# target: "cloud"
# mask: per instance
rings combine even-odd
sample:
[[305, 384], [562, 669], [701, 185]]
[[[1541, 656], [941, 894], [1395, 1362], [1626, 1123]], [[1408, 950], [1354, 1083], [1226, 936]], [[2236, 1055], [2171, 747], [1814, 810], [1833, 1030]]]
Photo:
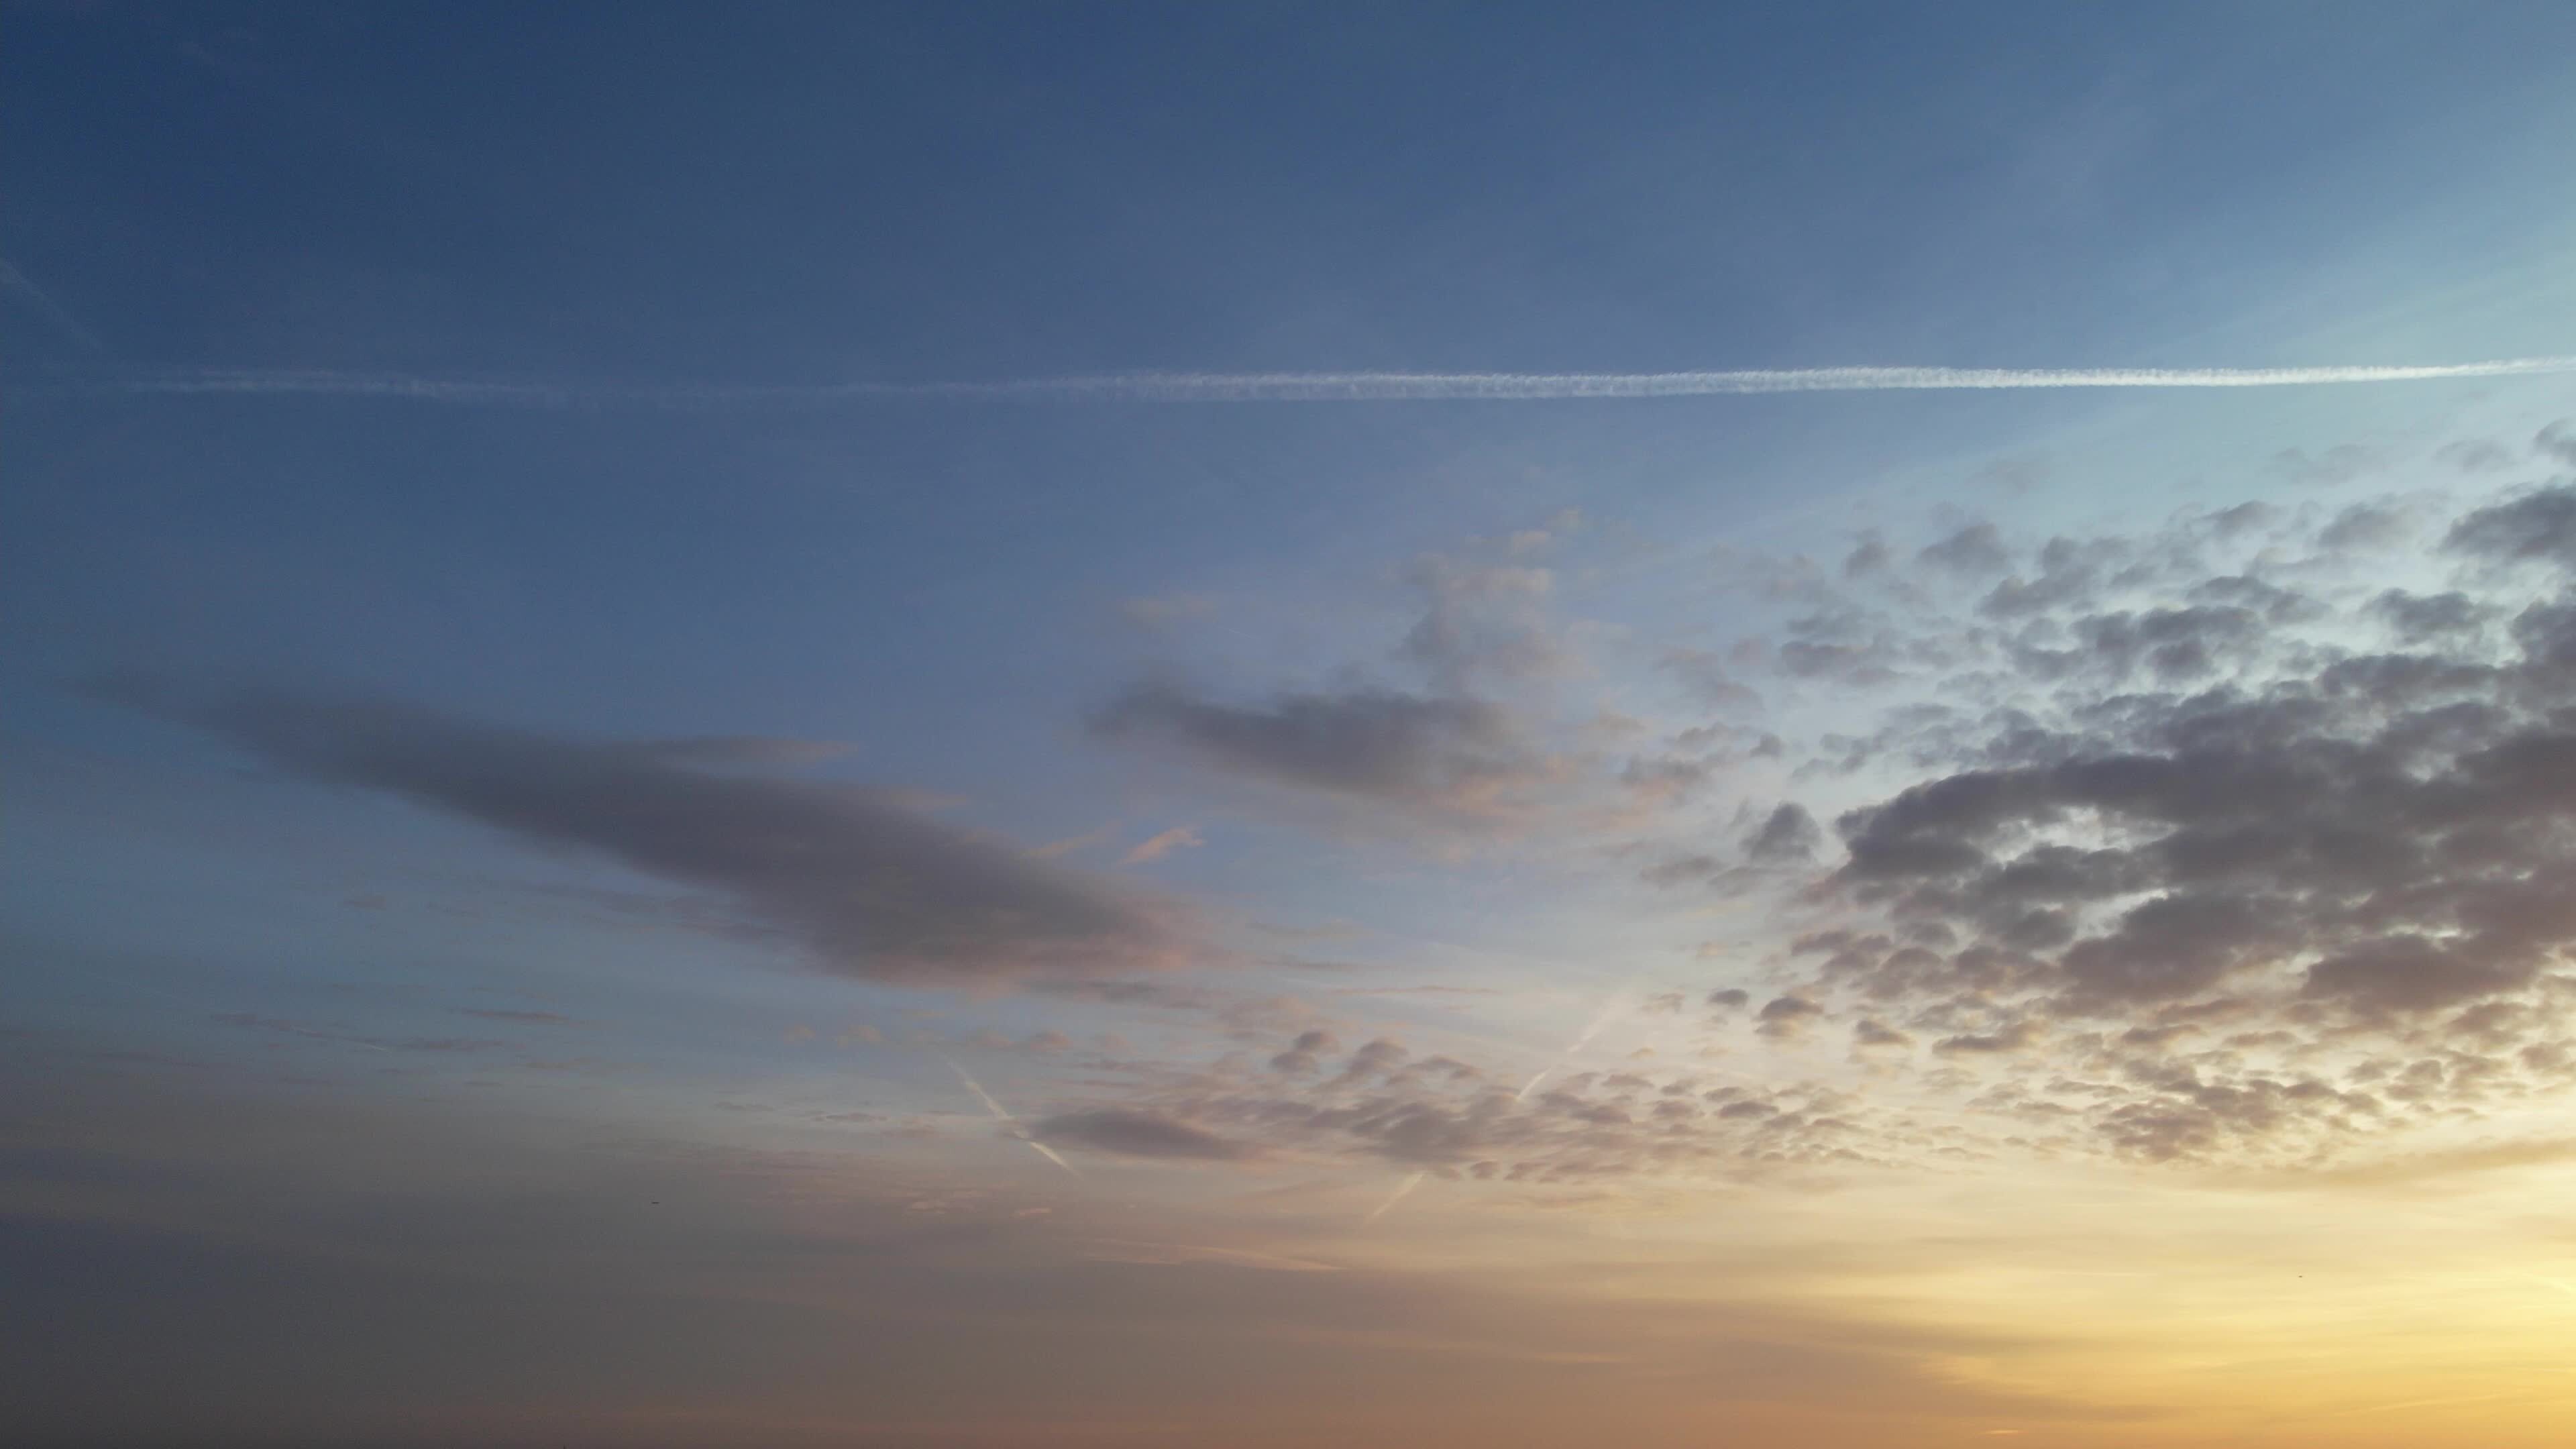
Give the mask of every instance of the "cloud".
[[1031, 848], [1028, 853], [1039, 859], [1051, 859], [1108, 843], [1118, 832], [1117, 822], [1110, 822], [1078, 835], [1049, 841]]
[[1229, 1140], [1184, 1122], [1150, 1112], [1119, 1109], [1093, 1109], [1057, 1115], [1034, 1124], [1033, 1136], [1046, 1144], [1080, 1147], [1128, 1157], [1217, 1161], [1242, 1161], [1261, 1155], [1255, 1145]]
[[1863, 1018], [1854, 1024], [1854, 1045], [1863, 1048], [1894, 1047], [1910, 1046], [1914, 1040], [1911, 1036], [1872, 1018]]
[[2506, 1141], [2435, 1150], [2321, 1169], [2313, 1168], [2266, 1174], [2241, 1174], [2224, 1179], [2228, 1185], [2278, 1189], [2412, 1188], [2533, 1166], [2576, 1161], [2576, 1139], [2548, 1138]]
[[2337, 486], [2385, 466], [2385, 460], [2374, 450], [2358, 444], [2345, 443], [2332, 446], [2313, 458], [2300, 449], [2287, 450], [2275, 456], [2273, 461], [2276, 468], [2294, 483], [2310, 486]]
[[2563, 486], [2538, 489], [2511, 501], [2482, 508], [2457, 521], [2443, 542], [2445, 549], [2505, 561], [2545, 561], [2576, 566], [2576, 487]]
[[1505, 681], [1563, 673], [1573, 668], [1573, 653], [1558, 636], [1547, 611], [1555, 584], [1551, 570], [1522, 563], [1486, 564], [1431, 553], [1417, 560], [1410, 576], [1428, 600], [1425, 612], [1402, 642], [1399, 655], [1422, 668], [1442, 694], [1464, 695], [1485, 681]]
[[2336, 552], [2386, 549], [2396, 547], [2405, 541], [2407, 530], [2404, 517], [2390, 509], [2357, 503], [2342, 510], [2317, 536], [2319, 547]]
[[105, 354], [105, 345], [51, 295], [4, 258], [0, 258], [0, 293], [13, 296], [47, 323], [52, 329], [87, 353]]
[[130, 678], [101, 685], [104, 695], [192, 724], [307, 779], [378, 790], [488, 825], [532, 844], [589, 850], [669, 881], [721, 893], [745, 912], [796, 936], [824, 970], [859, 976], [927, 981], [988, 981], [1026, 975], [1088, 974], [1182, 965], [1193, 956], [1193, 935], [1176, 912], [1042, 861], [1007, 843], [929, 819], [886, 790], [707, 769], [664, 747], [573, 740], [469, 720], [417, 705], [256, 687], [201, 692]]
[[357, 397], [458, 405], [555, 410], [614, 408], [695, 412], [835, 409], [882, 402], [1067, 398], [1138, 402], [1331, 402], [1565, 400], [1867, 391], [2078, 389], [2233, 389], [2552, 375], [2576, 372], [2576, 357], [2532, 357], [2454, 363], [2254, 368], [2013, 369], [1937, 367], [1848, 367], [1612, 374], [1413, 373], [1371, 372], [1239, 374], [1145, 373], [1028, 378], [985, 382], [852, 382], [809, 384], [646, 384], [560, 380], [480, 380], [412, 374], [310, 370], [198, 369], [27, 389], [26, 395]]
[[1907, 636], [1961, 662], [1923, 682], [1966, 703], [1934, 711], [1889, 690], [1881, 728], [1843, 753], [1842, 779], [1870, 782], [1833, 822], [1846, 859], [1781, 887], [1784, 909], [1838, 920], [1800, 935], [1768, 984], [1781, 993], [1757, 1020], [1765, 1035], [1794, 1035], [1808, 1005], [1933, 1040], [1937, 1059], [1983, 1059], [1979, 1104], [2038, 1129], [2081, 1125], [2112, 1150], [2155, 1159], [2331, 1153], [2366, 1134], [2468, 1116], [2576, 1081], [2566, 1026], [2576, 999], [2576, 908], [2560, 885], [2576, 867], [2576, 486], [2561, 484], [2483, 499], [2430, 528], [2455, 576], [2440, 593], [2378, 588], [2373, 566], [2300, 547], [2355, 532], [2350, 511], [2239, 529], [2202, 514], [2133, 537], [2057, 538], [1964, 618], [1925, 612]]
[[1922, 548], [1917, 556], [1919, 562], [1950, 573], [1970, 577], [2002, 574], [2010, 565], [2010, 554], [2002, 543], [1997, 529], [1992, 523], [1981, 522], [1963, 527], [1939, 541]]
[[1784, 995], [1770, 1000], [1757, 1012], [1758, 1031], [1765, 1036], [1780, 1040], [1795, 1040], [1801, 1035], [1807, 1025], [1823, 1016], [1824, 1008], [1815, 1002], [1798, 996]]
[[1202, 847], [1206, 843], [1195, 826], [1178, 826], [1159, 833], [1131, 848], [1122, 858], [1120, 864], [1129, 866], [1149, 863], [1162, 858], [1175, 849]]
[[543, 1011], [500, 1009], [460, 1008], [460, 1014], [487, 1020], [517, 1024], [556, 1027], [576, 1027], [590, 1024], [574, 1018], [556, 1013]]
[[1702, 853], [1678, 857], [1657, 863], [1640, 871], [1640, 878], [1648, 884], [1666, 888], [1705, 885], [1721, 877], [1725, 871], [1725, 864], [1713, 855]]
[[1282, 695], [1263, 705], [1218, 703], [1160, 683], [1131, 688], [1092, 719], [1093, 730], [1107, 738], [1173, 745], [1224, 771], [1433, 815], [1465, 818], [1503, 814], [1518, 795], [1555, 777], [1551, 764], [1529, 744], [1506, 711], [1488, 702], [1372, 688]]
[[1875, 537], [1866, 537], [1847, 555], [1842, 566], [1844, 578], [1853, 579], [1875, 576], [1887, 572], [1892, 563], [1892, 553], [1884, 541]]
[[2419, 644], [2447, 635], [2472, 634], [2494, 612], [2462, 592], [2452, 591], [2437, 595], [2416, 595], [2400, 589], [2388, 589], [2377, 596], [2368, 607], [2386, 621], [2402, 643]]
[[1417, 1170], [1498, 1182], [1569, 1182], [1676, 1173], [1752, 1176], [1788, 1168], [1865, 1161], [1894, 1140], [1858, 1099], [1819, 1084], [1781, 1081], [1758, 1088], [1726, 1086], [1709, 1090], [1694, 1071], [1660, 1072], [1651, 1067], [1556, 1076], [1554, 1066], [1516, 1093], [1500, 1084], [1527, 1071], [1502, 1072], [1446, 1057], [1414, 1058], [1389, 1041], [1361, 1048], [1348, 1071], [1321, 1079], [1302, 1065], [1330, 1042], [1313, 1033], [1280, 1052], [1297, 1070], [1247, 1075], [1219, 1067], [1163, 1086], [1142, 1105], [1232, 1138], [1302, 1155], [1354, 1153]]
[[1338, 1041], [1331, 1032], [1320, 1029], [1310, 1029], [1300, 1034], [1289, 1047], [1270, 1058], [1270, 1065], [1274, 1071], [1295, 1075], [1311, 1075], [1319, 1069], [1321, 1056], [1338, 1048]]
[[[1552, 612], [1556, 576], [1529, 557], [1554, 545], [1558, 533], [1533, 529], [1502, 538], [1476, 538], [1460, 553], [1417, 556], [1403, 577], [1421, 610], [1375, 667], [1409, 683], [1375, 683], [1369, 663], [1347, 667], [1331, 685], [1228, 700], [1166, 677], [1132, 684], [1089, 717], [1094, 735], [1170, 752], [1231, 775], [1328, 801], [1346, 826], [1431, 837], [1445, 850], [1470, 837], [1527, 837], [1540, 829], [1612, 837], [1681, 808], [1722, 768], [1711, 756], [1730, 739], [1706, 730], [1657, 739], [1643, 720], [1593, 701], [1569, 703], [1566, 681], [1589, 670], [1583, 625], [1561, 623]], [[1704, 668], [1687, 671], [1695, 683], [1759, 707]], [[1574, 526], [1570, 515], [1550, 524], [1560, 531]]]
[[1352, 1054], [1335, 1084], [1344, 1085], [1384, 1077], [1398, 1070], [1410, 1056], [1409, 1050], [1401, 1044], [1388, 1038], [1375, 1038]]
[[1118, 611], [1129, 623], [1144, 629], [1160, 629], [1176, 623], [1208, 617], [1216, 612], [1220, 604], [1214, 597], [1200, 594], [1176, 594], [1165, 596], [1134, 597], [1119, 602]]
[[1673, 674], [1703, 702], [1724, 709], [1759, 710], [1762, 702], [1757, 692], [1732, 678], [1720, 657], [1711, 651], [1691, 648], [1676, 648], [1666, 651], [1661, 661], [1662, 667]]
[[1942, 1056], [2006, 1054], [2022, 1050], [2036, 1039], [2036, 1028], [2030, 1021], [2015, 1021], [1999, 1030], [1982, 1033], [1963, 1033], [1943, 1038], [1935, 1043], [1932, 1051]]
[[626, 747], [644, 759], [665, 764], [699, 768], [791, 769], [838, 758], [851, 752], [853, 747], [845, 742], [750, 736], [700, 736], [675, 739], [637, 742]]
[[381, 1052], [477, 1053], [503, 1047], [509, 1044], [488, 1038], [430, 1037], [389, 1037], [307, 1026], [301, 1023], [240, 1012], [216, 1013], [211, 1019], [222, 1024], [238, 1028], [319, 1041], [349, 1044]]
[[2514, 455], [2496, 442], [2486, 439], [2465, 439], [2446, 444], [2435, 452], [2435, 457], [2467, 474], [2491, 472], [2511, 466]]
[[1794, 803], [1783, 803], [1746, 837], [1745, 851], [1756, 862], [1773, 863], [1800, 861], [1812, 858], [1823, 838], [1821, 829], [1805, 809]]

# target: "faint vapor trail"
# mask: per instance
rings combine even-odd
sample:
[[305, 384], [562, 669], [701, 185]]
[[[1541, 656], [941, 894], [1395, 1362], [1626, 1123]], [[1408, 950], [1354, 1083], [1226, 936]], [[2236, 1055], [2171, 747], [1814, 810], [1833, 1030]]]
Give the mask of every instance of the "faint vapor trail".
[[1427, 1174], [1423, 1171], [1417, 1171], [1408, 1177], [1383, 1201], [1363, 1219], [1364, 1224], [1374, 1222], [1421, 1184]]
[[[1590, 1022], [1569, 1042], [1556, 1059], [1533, 1075], [1511, 1099], [1516, 1104], [1524, 1102], [1541, 1081], [1580, 1051], [1617, 1016], [1637, 978], [1632, 977], [1613, 990]], [[1407, 1178], [1383, 1201], [1363, 1218], [1363, 1223], [1373, 1223], [1419, 1186], [1428, 1173], [1418, 1170]]]
[[1535, 1073], [1513, 1097], [1515, 1104], [1524, 1101], [1540, 1082], [1586, 1046], [1613, 1018], [1623, 1004], [1634, 978], [1612, 991], [1593, 1020], [1561, 1051], [1557, 1059]]
[[1159, 403], [1473, 401], [1619, 399], [1824, 392], [2105, 388], [2192, 389], [2335, 385], [2576, 373], [2576, 356], [2543, 356], [2458, 363], [2248, 368], [1987, 368], [1875, 366], [1640, 373], [1405, 373], [1401, 372], [1193, 373], [1149, 372], [995, 380], [805, 384], [606, 383], [535, 379], [484, 379], [320, 370], [202, 370], [36, 384], [21, 395], [230, 396], [373, 398], [545, 410], [753, 411], [830, 409], [878, 401], [1061, 398]]
[[1076, 1168], [1049, 1146], [1023, 1133], [1016, 1117], [995, 1100], [958, 1062], [942, 1053], [938, 1053], [940, 1058], [995, 1118], [1011, 1130], [1011, 1135], [1068, 1173], [1077, 1177], [1081, 1175]]
[[66, 337], [91, 353], [103, 354], [107, 350], [102, 342], [90, 332], [66, 309], [5, 258], [0, 258], [0, 290], [16, 294], [35, 312]]

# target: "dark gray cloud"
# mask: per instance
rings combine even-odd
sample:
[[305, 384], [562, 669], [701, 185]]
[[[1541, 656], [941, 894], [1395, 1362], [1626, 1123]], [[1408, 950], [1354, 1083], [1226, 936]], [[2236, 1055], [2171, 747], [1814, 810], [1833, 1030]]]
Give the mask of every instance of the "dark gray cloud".
[[1399, 646], [1399, 656], [1421, 667], [1443, 692], [1464, 693], [1484, 680], [1505, 680], [1558, 673], [1571, 665], [1573, 659], [1546, 612], [1554, 581], [1550, 570], [1517, 563], [1481, 563], [1430, 554], [1416, 561], [1410, 577], [1426, 598], [1426, 610]]
[[2472, 439], [2452, 442], [2437, 450], [2434, 456], [2466, 473], [2492, 472], [2511, 466], [2516, 455], [2491, 440]]
[[1288, 1048], [1273, 1056], [1270, 1063], [1273, 1070], [1294, 1075], [1310, 1075], [1319, 1069], [1322, 1056], [1337, 1049], [1339, 1043], [1331, 1032], [1320, 1029], [1311, 1029], [1300, 1034]]
[[2387, 462], [2378, 451], [2363, 445], [2348, 443], [2331, 446], [2312, 458], [2303, 449], [2290, 449], [2275, 455], [2272, 463], [2286, 478], [2303, 485], [2325, 487], [2340, 485], [2385, 467]]
[[1887, 545], [1881, 540], [1873, 537], [1865, 539], [1845, 558], [1842, 571], [1846, 578], [1859, 578], [1884, 574], [1892, 566], [1893, 556]]
[[[855, 975], [926, 980], [985, 980], [1043, 973], [1083, 974], [1181, 965], [1193, 955], [1191, 935], [1176, 914], [993, 839], [922, 816], [887, 790], [701, 768], [689, 761], [709, 753], [702, 741], [684, 748], [573, 740], [473, 721], [421, 706], [260, 687], [199, 691], [128, 678], [101, 684], [101, 693], [207, 730], [304, 779], [378, 790], [483, 823], [534, 844], [591, 850], [653, 876], [722, 894], [744, 911], [800, 938], [823, 969]], [[715, 752], [736, 761], [746, 752], [730, 746]]]
[[1660, 664], [1704, 702], [1721, 709], [1740, 710], [1757, 710], [1761, 708], [1761, 698], [1753, 689], [1735, 680], [1723, 659], [1712, 651], [1693, 648], [1674, 648], [1664, 653]]
[[1726, 869], [1725, 863], [1709, 854], [1692, 854], [1659, 862], [1640, 871], [1640, 878], [1647, 884], [1664, 888], [1705, 885], [1721, 877]]
[[1785, 863], [1811, 859], [1823, 840], [1822, 830], [1806, 810], [1795, 803], [1784, 803], [1771, 812], [1746, 838], [1744, 848], [1750, 858], [1761, 863]]
[[2536, 490], [2512, 501], [2480, 509], [2457, 521], [2444, 541], [2445, 549], [2502, 561], [2544, 561], [2576, 566], [2576, 486], [2559, 486]]
[[1919, 562], [1944, 571], [1966, 577], [1989, 576], [2003, 573], [2010, 565], [2010, 555], [1993, 523], [1980, 522], [1966, 527], [1920, 550], [1917, 556]]
[[1980, 602], [1979, 611], [1991, 619], [2026, 619], [2061, 609], [2091, 606], [2106, 585], [2106, 574], [2136, 560], [2137, 548], [2127, 540], [2103, 538], [2075, 539], [2060, 536], [2052, 538], [2038, 551], [2036, 574], [2015, 574], [1998, 582]]
[[1545, 1183], [1681, 1172], [1751, 1175], [1787, 1167], [1866, 1161], [1890, 1140], [1855, 1098], [1810, 1082], [1708, 1089], [1695, 1072], [1667, 1073], [1648, 1066], [1550, 1077], [1544, 1090], [1510, 1093], [1496, 1081], [1519, 1077], [1444, 1058], [1409, 1060], [1389, 1052], [1389, 1071], [1349, 1073], [1321, 1081], [1215, 1069], [1168, 1086], [1149, 1105], [1160, 1115], [1281, 1151], [1358, 1153], [1409, 1168], [1480, 1180]]
[[2473, 633], [2494, 611], [2462, 592], [2451, 591], [2436, 595], [2419, 595], [2393, 588], [2379, 594], [2368, 607], [2384, 621], [2401, 642], [2418, 645], [2441, 636]]
[[643, 758], [668, 764], [706, 768], [795, 768], [847, 755], [852, 747], [841, 742], [757, 736], [694, 736], [664, 740], [636, 742], [625, 747]]
[[552, 1012], [528, 1010], [500, 1009], [459, 1008], [460, 1014], [487, 1020], [523, 1025], [534, 1025], [554, 1027], [572, 1027], [589, 1025], [579, 1019]]
[[1766, 1002], [1756, 1015], [1757, 1029], [1762, 1035], [1782, 1040], [1793, 1040], [1802, 1034], [1806, 1027], [1824, 1016], [1825, 1008], [1815, 1002], [1800, 996], [1784, 995]]
[[1178, 1120], [1151, 1112], [1116, 1109], [1096, 1109], [1067, 1113], [1045, 1119], [1034, 1126], [1031, 1135], [1046, 1143], [1092, 1149], [1117, 1155], [1144, 1158], [1237, 1161], [1259, 1156], [1259, 1149], [1251, 1144], [1230, 1140]]
[[2356, 504], [2345, 509], [2316, 535], [2319, 546], [2327, 551], [2346, 552], [2391, 548], [2403, 542], [2407, 532], [2403, 518], [2392, 509]]
[[1486, 701], [1373, 688], [1283, 695], [1263, 705], [1235, 705], [1208, 700], [1163, 683], [1134, 686], [1092, 719], [1093, 728], [1104, 737], [1179, 745], [1219, 769], [1363, 800], [1446, 814], [1473, 815], [1498, 809], [1507, 795], [1550, 778], [1549, 764], [1526, 740], [1507, 711]]
[[1873, 1018], [1863, 1018], [1854, 1024], [1854, 1045], [1863, 1048], [1894, 1047], [1910, 1046], [1913, 1041], [1912, 1037]]
[[1371, 1040], [1352, 1054], [1336, 1081], [1336, 1085], [1345, 1085], [1387, 1076], [1401, 1068], [1410, 1056], [1410, 1051], [1399, 1042], [1383, 1037]]
[[227, 1026], [316, 1041], [352, 1044], [380, 1052], [477, 1053], [504, 1047], [508, 1043], [486, 1038], [399, 1036], [369, 1035], [331, 1027], [321, 1027], [248, 1013], [216, 1013], [211, 1019]]

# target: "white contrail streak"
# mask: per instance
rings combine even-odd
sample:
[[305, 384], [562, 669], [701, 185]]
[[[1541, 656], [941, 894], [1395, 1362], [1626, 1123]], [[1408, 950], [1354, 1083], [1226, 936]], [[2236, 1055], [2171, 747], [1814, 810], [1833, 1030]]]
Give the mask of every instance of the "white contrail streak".
[[1421, 1184], [1427, 1174], [1423, 1171], [1417, 1171], [1408, 1177], [1384, 1200], [1363, 1219], [1363, 1223], [1373, 1223]]
[[1630, 982], [1615, 989], [1605, 1001], [1593, 1020], [1564, 1048], [1557, 1059], [1535, 1073], [1513, 1097], [1515, 1104], [1524, 1101], [1542, 1080], [1578, 1053], [1613, 1019], [1624, 1004]]
[[2442, 364], [2240, 368], [2118, 368], [2058, 369], [1871, 366], [1646, 373], [1133, 373], [985, 381], [855, 382], [828, 384], [642, 384], [463, 378], [315, 370], [203, 370], [95, 380], [60, 379], [18, 389], [22, 396], [217, 396], [369, 398], [543, 410], [755, 411], [824, 410], [885, 400], [1088, 399], [1158, 403], [1221, 402], [1362, 402], [1624, 399], [1821, 392], [2107, 388], [2190, 389], [2338, 385], [2576, 373], [2576, 356], [2542, 356]]
[[[1618, 1015], [1634, 982], [1634, 976], [1608, 996], [1595, 1016], [1568, 1044], [1556, 1059], [1530, 1077], [1513, 1097], [1514, 1104], [1524, 1102], [1541, 1081], [1580, 1052]], [[1427, 1173], [1418, 1170], [1402, 1182], [1393, 1192], [1363, 1219], [1363, 1223], [1373, 1223], [1419, 1186]]]
[[0, 258], [0, 290], [15, 294], [59, 332], [88, 352], [102, 354], [107, 350], [104, 344], [51, 296], [5, 258]]
[[1010, 1129], [1013, 1136], [1068, 1173], [1079, 1177], [1080, 1173], [1068, 1161], [1047, 1145], [1023, 1133], [1016, 1117], [995, 1100], [959, 1063], [943, 1054], [939, 1054], [942, 1061], [946, 1063], [962, 1082], [996, 1119]]

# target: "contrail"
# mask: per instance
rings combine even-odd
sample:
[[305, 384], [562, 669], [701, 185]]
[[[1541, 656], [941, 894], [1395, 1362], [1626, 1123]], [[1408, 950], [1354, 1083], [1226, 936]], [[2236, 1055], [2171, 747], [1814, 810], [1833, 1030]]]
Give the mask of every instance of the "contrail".
[[[1573, 1038], [1556, 1059], [1529, 1078], [1511, 1100], [1516, 1104], [1524, 1101], [1543, 1079], [1583, 1049], [1618, 1013], [1636, 979], [1634, 975], [1611, 993], [1590, 1023]], [[1373, 1223], [1419, 1186], [1427, 1174], [1418, 1170], [1400, 1183], [1390, 1195], [1364, 1217], [1363, 1223]]]
[[1014, 1115], [1002, 1106], [954, 1059], [940, 1053], [940, 1057], [993, 1116], [1011, 1130], [1013, 1136], [1070, 1174], [1080, 1177], [1080, 1173], [1064, 1158], [1044, 1143], [1023, 1134]]
[[90, 380], [55, 379], [16, 389], [23, 396], [207, 396], [367, 398], [554, 411], [623, 410], [700, 412], [828, 410], [873, 402], [913, 400], [1082, 399], [1155, 403], [1232, 402], [1256, 403], [1630, 399], [1824, 392], [2064, 389], [2200, 389], [2364, 384], [2576, 373], [2576, 356], [2543, 356], [2441, 364], [2234, 368], [2092, 368], [2062, 369], [1875, 366], [1640, 373], [1439, 373], [1361, 372], [1264, 373], [1146, 372], [996, 380], [806, 384], [628, 383], [476, 378], [318, 370], [198, 370]]
[[1417, 1187], [1428, 1174], [1424, 1171], [1417, 1171], [1408, 1177], [1383, 1201], [1363, 1219], [1363, 1223], [1373, 1223]]
[[1633, 976], [1629, 983], [1624, 983], [1610, 994], [1594, 1018], [1563, 1050], [1557, 1059], [1535, 1073], [1514, 1096], [1514, 1103], [1523, 1102], [1542, 1080], [1583, 1049], [1613, 1018], [1624, 1004], [1628, 989], [1633, 983]]
[[86, 351], [103, 354], [107, 350], [102, 342], [85, 328], [72, 314], [5, 258], [0, 258], [0, 290], [16, 294], [35, 312], [61, 333]]

